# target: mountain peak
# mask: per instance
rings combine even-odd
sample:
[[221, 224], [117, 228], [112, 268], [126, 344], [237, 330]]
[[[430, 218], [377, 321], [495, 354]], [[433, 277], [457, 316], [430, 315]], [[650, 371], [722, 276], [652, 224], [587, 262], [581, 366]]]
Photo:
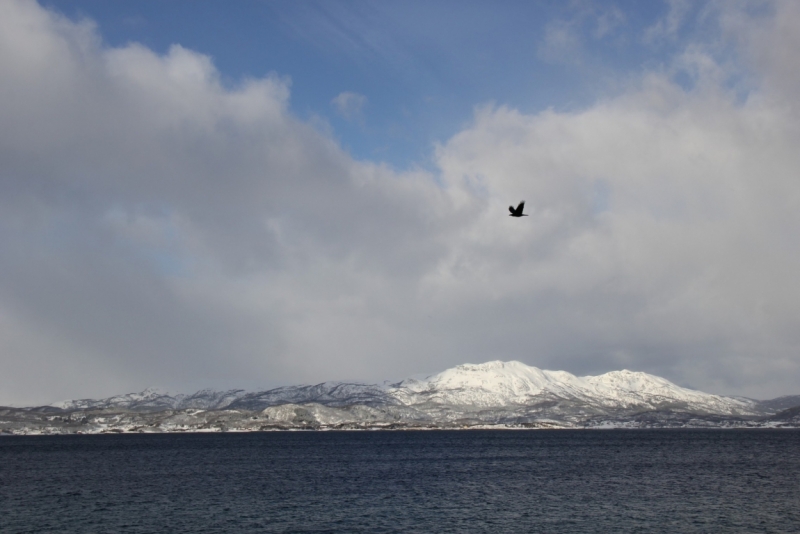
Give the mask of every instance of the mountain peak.
[[477, 407], [501, 407], [515, 405], [527, 405], [545, 402], [575, 402], [604, 409], [626, 408], [657, 409], [663, 406], [684, 406], [688, 409], [712, 413], [743, 413], [752, 408], [746, 402], [704, 393], [680, 387], [663, 378], [641, 372], [625, 369], [596, 376], [578, 377], [566, 371], [547, 371], [520, 362], [496, 360], [478, 364], [461, 364], [421, 380], [408, 380], [395, 385], [390, 392], [406, 404], [431, 403], [443, 405], [469, 405]]
[[247, 393], [241, 390], [218, 391], [202, 390], [190, 395], [171, 396], [155, 388], [99, 400], [88, 399], [62, 402], [54, 405], [62, 409], [123, 408], [132, 410], [189, 409], [257, 409], [289, 403], [318, 403], [328, 406], [368, 405], [373, 406], [404, 406], [414, 410], [447, 410], [451, 412], [483, 410], [522, 410], [530, 414], [546, 408], [555, 414], [578, 409], [579, 413], [615, 413], [622, 411], [674, 410], [690, 412], [737, 415], [754, 413], [754, 401], [717, 396], [680, 387], [663, 378], [642, 372], [625, 369], [594, 376], [578, 377], [568, 372], [543, 370], [517, 361], [495, 360], [476, 364], [464, 363], [420, 380], [408, 379], [399, 383], [383, 386], [330, 382], [315, 385], [282, 387], [266, 391]]
[[512, 360], [512, 361], [505, 362], [500, 360], [495, 360], [477, 364], [466, 363], [455, 366], [454, 369], [458, 369], [468, 371], [481, 371], [506, 368], [506, 367], [511, 368], [519, 366], [530, 367], [520, 362]]

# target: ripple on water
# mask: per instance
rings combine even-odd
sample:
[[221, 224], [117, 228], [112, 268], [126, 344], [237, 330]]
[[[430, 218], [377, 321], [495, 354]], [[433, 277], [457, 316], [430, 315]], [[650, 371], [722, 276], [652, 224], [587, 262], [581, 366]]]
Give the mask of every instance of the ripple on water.
[[533, 431], [329, 432], [282, 432], [247, 434], [198, 434], [0, 437], [0, 525], [5, 533], [42, 532], [193, 532], [592, 532], [615, 531], [677, 532], [750, 531], [792, 532], [800, 530], [800, 430], [711, 430]]

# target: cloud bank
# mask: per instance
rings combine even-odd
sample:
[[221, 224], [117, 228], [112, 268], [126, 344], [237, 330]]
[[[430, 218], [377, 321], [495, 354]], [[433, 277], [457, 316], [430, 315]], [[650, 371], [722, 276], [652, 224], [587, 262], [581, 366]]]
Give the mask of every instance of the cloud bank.
[[[623, 367], [650, 372], [708, 392], [766, 397], [795, 392], [800, 378], [800, 290], [794, 280], [800, 270], [800, 165], [797, 97], [800, 6], [780, 1], [754, 12], [748, 4], [712, 4], [701, 14], [714, 20], [712, 37], [690, 44], [672, 63], [640, 73], [616, 96], [579, 111], [526, 114], [505, 106], [479, 104], [471, 124], [436, 148], [436, 171], [401, 171], [351, 158], [330, 136], [289, 113], [290, 81], [277, 75], [225, 85], [210, 58], [176, 45], [162, 56], [136, 43], [116, 49], [103, 44], [91, 22], [70, 21], [30, 1], [13, 0], [0, 4], [0, 386], [0, 402], [21, 404], [117, 393], [155, 385], [182, 392], [205, 387], [261, 387], [336, 379], [381, 380], [440, 370], [457, 363], [513, 358], [540, 367], [589, 375]], [[507, 218], [507, 206], [524, 199], [530, 218]]]

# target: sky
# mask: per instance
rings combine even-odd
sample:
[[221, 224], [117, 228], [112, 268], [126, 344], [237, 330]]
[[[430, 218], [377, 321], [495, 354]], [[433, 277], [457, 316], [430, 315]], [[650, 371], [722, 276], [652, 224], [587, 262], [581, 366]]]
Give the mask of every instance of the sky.
[[[30, 405], [158, 388], [187, 394], [202, 388], [250, 390], [330, 380], [379, 382], [435, 373], [461, 363], [509, 360], [583, 376], [623, 369], [648, 372], [705, 392], [763, 398], [800, 393], [800, 150], [800, 2], [782, 1], [364, 2], [189, 1], [5, 0], [0, 12], [0, 405]], [[508, 206], [523, 200], [529, 217], [508, 218]]]

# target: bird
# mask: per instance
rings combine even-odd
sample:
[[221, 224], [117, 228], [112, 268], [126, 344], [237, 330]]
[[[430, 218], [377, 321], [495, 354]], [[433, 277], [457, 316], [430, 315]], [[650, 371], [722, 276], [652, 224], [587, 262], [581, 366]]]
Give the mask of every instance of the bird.
[[521, 201], [515, 210], [513, 206], [509, 206], [510, 216], [515, 217], [529, 216], [526, 214], [522, 213], [524, 208], [525, 202], [526, 201]]

